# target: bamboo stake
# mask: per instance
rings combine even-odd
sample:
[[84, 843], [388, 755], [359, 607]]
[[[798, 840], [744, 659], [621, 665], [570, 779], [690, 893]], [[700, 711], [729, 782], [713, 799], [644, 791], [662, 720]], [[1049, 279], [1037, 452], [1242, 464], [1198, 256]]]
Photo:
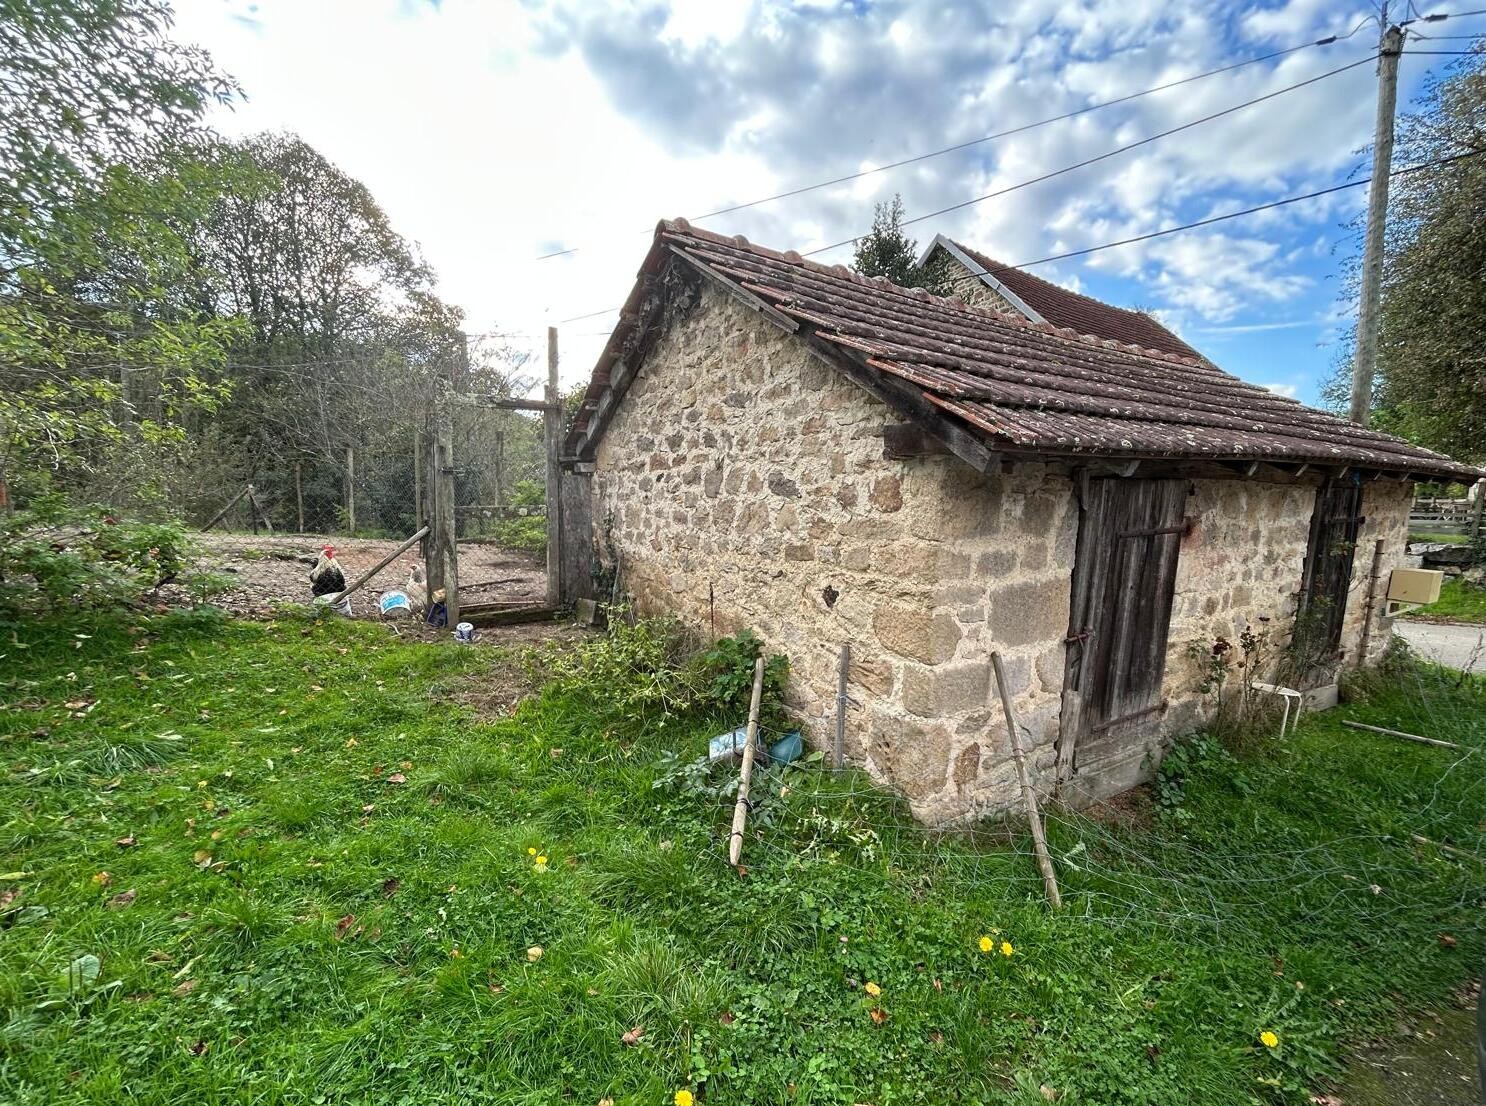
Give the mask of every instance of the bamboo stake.
[[248, 488], [246, 485], [239, 493], [230, 499], [226, 505], [202, 527], [202, 532], [208, 531], [225, 517], [228, 512], [235, 505], [248, 493]]
[[756, 659], [745, 745], [740, 773], [738, 795], [733, 816], [729, 849], [729, 863], [735, 867], [739, 866], [748, 806], [748, 797], [757, 739], [765, 659], [761, 656]]
[[1016, 719], [1001, 658], [998, 652], [992, 652], [991, 658], [998, 685], [1016, 769], [1031, 828], [1035, 853], [1042, 876], [1046, 895], [1052, 907], [1057, 910], [1062, 904], [1056, 877], [1047, 847], [1042, 820], [1038, 808], [1036, 796], [1029, 782]]
[[425, 526], [349, 585], [341, 593], [328, 596], [329, 602], [338, 602], [358, 590], [399, 556], [418, 542], [429, 532], [429, 528]]
[[837, 699], [833, 753], [833, 767], [839, 770], [843, 765], [844, 749], [845, 719], [848, 700], [848, 683], [850, 660], [850, 645], [846, 644], [841, 647], [838, 661], [837, 684]]
[[1405, 732], [1361, 723], [1348, 720], [1343, 721], [1343, 725], [1352, 728], [1386, 735], [1439, 747], [1455, 749], [1462, 748], [1459, 744], [1447, 741], [1410, 734]]

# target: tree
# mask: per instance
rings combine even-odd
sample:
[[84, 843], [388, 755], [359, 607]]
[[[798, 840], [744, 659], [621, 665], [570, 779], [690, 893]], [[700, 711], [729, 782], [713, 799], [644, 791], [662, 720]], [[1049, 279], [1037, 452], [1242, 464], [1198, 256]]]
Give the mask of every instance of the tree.
[[906, 235], [902, 228], [904, 213], [901, 195], [895, 194], [892, 200], [876, 204], [871, 232], [857, 241], [853, 267], [861, 275], [884, 278], [902, 287], [923, 287], [937, 294], [949, 294], [944, 266], [938, 258], [921, 267], [917, 261], [917, 242]]
[[0, 0], [0, 210], [0, 498], [13, 489], [21, 499], [51, 488], [84, 493], [126, 440], [149, 449], [168, 447], [178, 436], [160, 417], [135, 418], [126, 383], [136, 371], [154, 375], [160, 400], [150, 416], [187, 405], [212, 405], [221, 398], [205, 377], [224, 354], [234, 323], [197, 313], [177, 295], [194, 260], [176, 227], [183, 214], [207, 199], [211, 185], [194, 160], [205, 139], [200, 120], [207, 105], [232, 98], [236, 87], [214, 69], [208, 55], [169, 40], [170, 9], [158, 0]]
[[[1379, 348], [1373, 400], [1375, 426], [1463, 460], [1486, 461], [1486, 233], [1486, 165], [1481, 158], [1467, 158], [1396, 177], [1391, 188], [1379, 321]], [[1441, 78], [1430, 80], [1416, 110], [1400, 119], [1394, 156], [1396, 166], [1421, 165], [1486, 146], [1486, 56], [1479, 48]], [[1327, 385], [1326, 396], [1333, 402], [1344, 399], [1350, 380], [1350, 348], [1337, 376]]]

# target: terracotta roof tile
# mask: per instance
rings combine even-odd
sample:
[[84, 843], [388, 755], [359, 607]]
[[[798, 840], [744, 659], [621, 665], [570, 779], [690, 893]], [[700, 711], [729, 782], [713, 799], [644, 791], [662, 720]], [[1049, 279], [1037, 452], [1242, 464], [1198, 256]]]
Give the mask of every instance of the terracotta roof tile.
[[988, 271], [991, 275], [1036, 312], [1052, 323], [1086, 334], [1187, 357], [1202, 357], [1200, 353], [1154, 319], [1140, 312], [1117, 307], [1064, 288], [1025, 271], [1009, 266], [956, 241], [954, 245]]
[[[780, 321], [791, 320], [878, 372], [915, 386], [928, 401], [975, 430], [992, 449], [1044, 454], [1237, 460], [1263, 459], [1366, 467], [1472, 480], [1481, 472], [1383, 433], [1362, 428], [1232, 376], [1197, 356], [1082, 335], [1076, 328], [1026, 320], [863, 276], [690, 227], [681, 220], [661, 223], [641, 273], [656, 274], [673, 252], [729, 280]], [[582, 437], [621, 351], [632, 338], [647, 291], [643, 280], [636, 285], [598, 365], [568, 442], [570, 451]]]

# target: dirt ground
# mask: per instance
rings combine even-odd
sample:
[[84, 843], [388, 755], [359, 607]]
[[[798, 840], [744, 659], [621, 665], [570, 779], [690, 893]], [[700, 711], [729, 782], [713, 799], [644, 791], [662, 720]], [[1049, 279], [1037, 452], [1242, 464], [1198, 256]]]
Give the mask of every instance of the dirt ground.
[[[286, 602], [309, 603], [312, 598], [307, 575], [322, 546], [332, 545], [349, 583], [401, 544], [397, 541], [317, 535], [264, 535], [209, 533], [196, 537], [202, 552], [198, 567], [230, 578], [233, 586], [213, 601], [238, 617], [271, 617], [277, 604]], [[545, 602], [545, 563], [528, 553], [509, 550], [494, 544], [465, 542], [459, 545], [460, 594], [462, 603], [496, 603], [539, 606]], [[399, 557], [351, 598], [353, 618], [381, 621], [376, 600], [384, 591], [401, 588], [420, 559], [416, 546]], [[478, 639], [505, 644], [562, 638], [573, 632], [570, 624], [547, 622], [481, 630]], [[387, 623], [403, 638], [438, 640], [446, 634], [412, 618]]]
[[1476, 1004], [1480, 992], [1473, 986], [1460, 993], [1455, 1003], [1408, 1024], [1400, 1024], [1395, 1035], [1354, 1057], [1333, 1100], [1352, 1106], [1478, 1106], [1483, 1101], [1479, 1087], [1476, 1057]]

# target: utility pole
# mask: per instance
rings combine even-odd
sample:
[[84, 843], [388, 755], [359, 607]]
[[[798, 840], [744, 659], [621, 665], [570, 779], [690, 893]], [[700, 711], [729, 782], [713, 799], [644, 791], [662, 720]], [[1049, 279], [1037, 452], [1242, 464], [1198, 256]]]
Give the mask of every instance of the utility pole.
[[1360, 302], [1354, 356], [1350, 415], [1351, 421], [1360, 426], [1368, 426], [1378, 341], [1378, 311], [1380, 302], [1385, 230], [1393, 145], [1398, 66], [1404, 35], [1399, 27], [1388, 25], [1386, 0], [1382, 5], [1380, 21], [1384, 28], [1379, 47], [1378, 87], [1373, 160], [1365, 238]]

